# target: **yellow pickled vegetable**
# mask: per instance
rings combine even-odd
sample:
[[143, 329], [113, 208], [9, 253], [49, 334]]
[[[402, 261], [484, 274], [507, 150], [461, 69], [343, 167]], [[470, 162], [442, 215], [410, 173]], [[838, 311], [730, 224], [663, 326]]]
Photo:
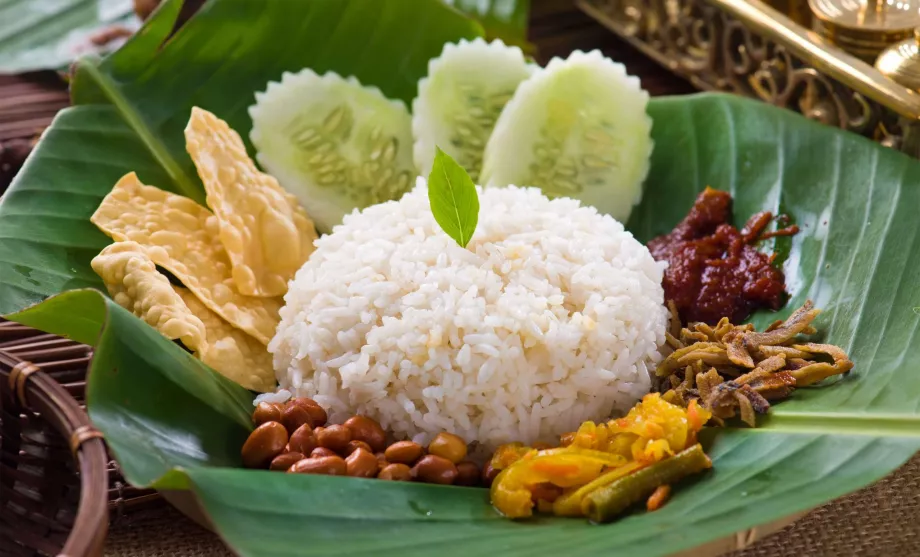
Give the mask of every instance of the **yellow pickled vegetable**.
[[[491, 491], [492, 504], [508, 518], [530, 517], [536, 504], [541, 511], [551, 509], [554, 514], [564, 516], [580, 516], [584, 514], [584, 501], [588, 495], [648, 466], [677, 454], [696, 443], [696, 434], [710, 418], [710, 412], [693, 402], [686, 408], [667, 403], [657, 392], [646, 396], [623, 418], [599, 424], [585, 422], [574, 432], [564, 436], [565, 447], [538, 450], [515, 443], [501, 446], [494, 454], [490, 464], [501, 471], [492, 484]], [[537, 498], [537, 492], [547, 483], [563, 489], [562, 494], [551, 502]]]
[[491, 465], [494, 470], [503, 470], [524, 456], [533, 449], [525, 446], [521, 443], [510, 443], [499, 446], [496, 450], [491, 459]]
[[592, 481], [580, 487], [571, 489], [566, 492], [553, 503], [553, 513], [559, 516], [580, 516], [583, 514], [582, 507], [582, 502], [587, 495], [597, 489], [605, 486], [623, 477], [636, 471], [642, 467], [641, 463], [633, 461], [627, 464], [608, 470]]
[[604, 467], [623, 465], [626, 461], [617, 455], [591, 450], [562, 448], [529, 453], [499, 473], [493, 482], [491, 489], [491, 497], [493, 505], [508, 518], [518, 518], [531, 516], [534, 503], [532, 499], [532, 489], [539, 484], [548, 483], [564, 488], [583, 485], [599, 476]]
[[600, 450], [606, 450], [608, 445], [609, 437], [607, 428], [605, 424], [596, 424], [592, 422], [584, 422], [576, 432], [570, 447], [576, 447]]
[[608, 422], [607, 427], [613, 435], [631, 434], [635, 436], [631, 449], [632, 459], [648, 463], [652, 463], [681, 451], [696, 442], [696, 434], [712, 414], [692, 401], [687, 409], [668, 403], [658, 393], [645, 395], [642, 401], [629, 412], [626, 417]]

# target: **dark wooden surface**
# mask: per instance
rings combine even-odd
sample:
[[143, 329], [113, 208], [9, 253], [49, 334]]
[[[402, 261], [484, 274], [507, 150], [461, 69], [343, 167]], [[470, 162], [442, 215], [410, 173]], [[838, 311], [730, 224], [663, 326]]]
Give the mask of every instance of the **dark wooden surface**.
[[685, 94], [697, 91], [687, 81], [672, 74], [617, 37], [610, 31], [593, 20], [575, 7], [574, 0], [533, 0], [529, 34], [530, 40], [537, 48], [536, 58], [543, 65], [555, 56], [565, 57], [574, 50], [588, 51], [599, 48], [608, 57], [625, 65], [630, 74], [640, 77], [643, 87], [653, 95]]
[[0, 75], [0, 196], [4, 191], [29, 152], [33, 141], [41, 131], [46, 127], [57, 112], [68, 104], [68, 97], [65, 83], [55, 72], [41, 72], [16, 76]]

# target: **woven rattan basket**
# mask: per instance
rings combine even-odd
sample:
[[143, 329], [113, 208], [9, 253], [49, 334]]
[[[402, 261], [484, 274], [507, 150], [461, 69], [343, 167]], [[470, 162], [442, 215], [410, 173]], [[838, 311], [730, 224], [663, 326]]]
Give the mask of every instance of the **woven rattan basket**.
[[117, 518], [125, 510], [159, 498], [155, 493], [126, 486], [97, 431], [92, 428], [82, 406], [86, 371], [91, 355], [91, 348], [8, 321], [0, 321], [0, 557], [54, 555], [85, 557], [101, 555], [110, 514]]

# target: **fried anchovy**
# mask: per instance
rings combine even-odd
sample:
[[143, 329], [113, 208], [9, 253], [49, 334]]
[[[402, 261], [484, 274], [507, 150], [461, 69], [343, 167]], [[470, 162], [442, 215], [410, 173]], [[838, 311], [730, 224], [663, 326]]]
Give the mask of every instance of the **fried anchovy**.
[[751, 324], [733, 325], [724, 317], [714, 328], [701, 322], [682, 327], [671, 304], [672, 318], [666, 337], [666, 344], [672, 351], [656, 368], [656, 389], [663, 392], [666, 401], [687, 406], [694, 399], [712, 411], [714, 424], [738, 416], [747, 424], [755, 426], [755, 414], [767, 413], [771, 402], [789, 397], [796, 388], [812, 385], [829, 377], [847, 372], [854, 366], [843, 349], [833, 345], [804, 342], [801, 337], [817, 333], [812, 323], [820, 312], [808, 301], [787, 319], [770, 324], [764, 332], [757, 332]]

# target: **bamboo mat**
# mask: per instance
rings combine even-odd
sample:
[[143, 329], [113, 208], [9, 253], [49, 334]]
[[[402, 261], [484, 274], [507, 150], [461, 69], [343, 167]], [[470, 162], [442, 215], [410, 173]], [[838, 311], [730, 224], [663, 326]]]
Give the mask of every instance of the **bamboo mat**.
[[[828, 557], [875, 556], [920, 557], [920, 457], [916, 457], [904, 468], [873, 486], [817, 509], [793, 525], [728, 557]], [[575, 9], [570, 0], [533, 0], [530, 39], [538, 48], [537, 58], [542, 64], [554, 56], [565, 56], [573, 50], [602, 49], [606, 55], [625, 64], [631, 74], [639, 76], [645, 88], [653, 95], [693, 93], [692, 87], [685, 81], [672, 75], [615, 37], [607, 30]], [[0, 76], [0, 195], [4, 191], [28, 152], [31, 143], [59, 110], [67, 105], [66, 84], [53, 71], [16, 76]], [[107, 542], [106, 555], [114, 557], [220, 557], [232, 555], [215, 535], [201, 528], [164, 503], [160, 506], [115, 517]]]

